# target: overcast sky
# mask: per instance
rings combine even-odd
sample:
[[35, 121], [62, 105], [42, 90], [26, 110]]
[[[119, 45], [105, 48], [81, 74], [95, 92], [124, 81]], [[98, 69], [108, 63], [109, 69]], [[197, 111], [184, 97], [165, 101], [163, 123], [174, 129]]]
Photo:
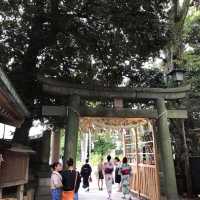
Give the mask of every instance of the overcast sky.
[[0, 138], [1, 140], [4, 136], [4, 139], [12, 139], [13, 138], [13, 134], [11, 134], [15, 131], [15, 127], [7, 125], [5, 125], [1, 123], [0, 124]]

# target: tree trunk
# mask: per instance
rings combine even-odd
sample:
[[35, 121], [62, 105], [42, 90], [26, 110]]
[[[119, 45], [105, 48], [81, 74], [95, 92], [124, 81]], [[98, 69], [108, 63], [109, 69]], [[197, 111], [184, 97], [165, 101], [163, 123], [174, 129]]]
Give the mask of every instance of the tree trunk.
[[14, 135], [13, 142], [12, 140], [13, 144], [18, 144], [27, 145], [28, 143], [29, 138], [28, 140], [29, 131], [32, 125], [32, 118], [26, 118], [24, 122], [20, 128], [16, 128]]
[[[30, 40], [27, 51], [25, 52], [24, 57], [22, 64], [22, 70], [20, 73], [25, 75], [27, 78], [25, 79], [21, 78], [21, 86], [24, 88], [18, 88], [18, 92], [23, 89], [23, 100], [29, 111], [33, 116], [34, 110], [34, 101], [38, 96], [38, 91], [39, 89], [37, 81], [37, 70], [36, 66], [37, 62], [37, 57], [42, 49], [51, 44], [56, 43], [56, 36], [58, 29], [56, 33], [56, 27], [55, 29], [56, 23], [52, 22], [51, 27], [52, 31], [47, 33], [43, 29], [43, 24], [46, 20], [44, 10], [44, 1], [40, 0], [36, 2], [35, 7], [36, 12], [33, 20], [32, 21], [32, 27], [30, 33]], [[25, 120], [21, 128], [17, 129], [16, 130], [13, 141], [14, 143], [27, 144], [29, 130], [32, 124], [32, 118]], [[53, 3], [52, 16], [54, 20], [53, 15], [57, 15], [58, 3]], [[18, 81], [11, 78], [12, 82]], [[13, 74], [14, 78], [16, 74]], [[28, 80], [28, 82], [25, 81]], [[11, 76], [12, 78], [12, 73]]]
[[172, 38], [165, 50], [166, 58], [167, 72], [168, 72], [173, 69], [171, 67], [174, 65], [172, 64], [179, 65], [180, 65], [182, 61], [183, 49], [183, 30], [186, 17], [189, 10], [191, 0], [184, 0], [182, 6], [180, 6], [180, 0], [172, 0], [172, 7], [170, 15], [170, 22], [172, 33]]

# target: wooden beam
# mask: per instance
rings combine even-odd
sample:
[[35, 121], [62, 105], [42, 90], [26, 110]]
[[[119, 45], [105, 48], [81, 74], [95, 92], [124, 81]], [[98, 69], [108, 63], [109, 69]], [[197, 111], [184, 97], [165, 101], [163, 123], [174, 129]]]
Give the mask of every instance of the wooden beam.
[[67, 107], [65, 106], [42, 106], [42, 112], [43, 116], [66, 116], [67, 114]]
[[11, 125], [16, 127], [19, 128], [24, 121], [25, 117], [28, 117], [30, 114], [25, 106], [14, 88], [10, 82], [6, 75], [0, 67], [0, 122], [3, 123]]
[[108, 117], [125, 118], [156, 118], [158, 115], [156, 110], [138, 110], [126, 109], [118, 110], [114, 109], [102, 108], [93, 109], [85, 107], [81, 107], [80, 112], [81, 117]]
[[29, 116], [30, 114], [26, 107], [22, 101], [18, 94], [11, 83], [6, 75], [2, 69], [0, 67], [0, 84], [1, 90], [2, 88], [4, 92], [6, 92], [8, 99], [9, 97], [9, 102], [13, 105], [11, 106], [16, 106], [14, 107], [18, 113], [19, 114], [23, 116], [23, 117], [25, 116]]
[[[158, 118], [158, 114], [157, 110], [153, 109], [146, 110], [142, 110], [124, 109], [120, 110], [104, 108], [95, 108], [81, 107], [79, 112], [81, 117], [103, 117], [130, 118], [150, 118], [148, 119]], [[67, 115], [68, 111], [67, 107], [63, 106], [43, 106], [42, 111], [43, 115], [46, 116], [59, 116], [63, 117]], [[168, 118], [175, 119], [184, 119], [188, 118], [188, 112], [185, 110], [168, 110]]]
[[179, 99], [186, 97], [186, 93], [190, 90], [190, 85], [184, 86], [186, 87], [172, 88], [128, 88], [124, 87], [118, 88], [90, 87], [84, 87], [81, 85], [73, 85], [68, 83], [64, 81], [59, 81], [55, 79], [45, 78], [39, 77], [39, 82], [40, 80], [43, 84], [43, 90], [48, 93], [54, 95], [67, 96], [71, 95], [76, 94], [82, 97], [89, 98], [96, 98], [100, 99], [105, 98], [110, 98], [137, 99], [148, 99], [152, 100], [156, 99], [161, 98], [168, 100]]

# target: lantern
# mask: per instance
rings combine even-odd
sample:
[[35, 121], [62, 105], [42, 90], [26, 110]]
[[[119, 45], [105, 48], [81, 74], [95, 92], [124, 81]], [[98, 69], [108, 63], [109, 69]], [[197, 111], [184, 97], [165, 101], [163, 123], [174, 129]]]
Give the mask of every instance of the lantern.
[[174, 81], [178, 83], [179, 83], [183, 82], [184, 78], [184, 75], [186, 71], [182, 69], [173, 69], [169, 74], [168, 72], [168, 77], [169, 75], [172, 79]]

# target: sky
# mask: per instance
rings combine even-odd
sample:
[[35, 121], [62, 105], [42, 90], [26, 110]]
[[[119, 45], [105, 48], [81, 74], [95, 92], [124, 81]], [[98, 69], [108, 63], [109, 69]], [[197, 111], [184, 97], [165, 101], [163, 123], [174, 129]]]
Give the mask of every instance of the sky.
[[0, 139], [4, 139], [2, 138], [7, 139], [9, 140], [13, 138], [13, 132], [14, 132], [16, 128], [12, 126], [2, 124], [1, 122], [0, 125]]
[[[13, 138], [13, 134], [16, 128], [12, 126], [7, 125], [0, 123], [0, 139], [4, 139], [11, 140]], [[29, 133], [29, 137], [34, 139], [35, 138], [38, 136], [41, 136], [46, 127], [42, 125], [40, 121], [39, 120], [35, 120], [33, 123], [33, 125], [30, 129]]]

